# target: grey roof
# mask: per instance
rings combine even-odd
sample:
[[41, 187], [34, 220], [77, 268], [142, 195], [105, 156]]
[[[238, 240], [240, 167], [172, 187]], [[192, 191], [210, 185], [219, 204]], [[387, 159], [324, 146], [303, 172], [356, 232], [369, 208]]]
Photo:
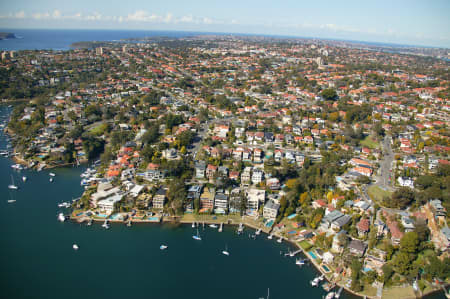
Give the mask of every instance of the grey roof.
[[363, 253], [366, 249], [367, 245], [363, 242], [359, 240], [352, 240], [348, 246], [349, 248], [357, 251]]
[[343, 216], [344, 214], [341, 212], [337, 210], [335, 210], [324, 216], [323, 221], [330, 223]]
[[280, 204], [273, 202], [275, 201], [269, 200], [265, 203], [264, 208], [265, 208], [278, 210], [280, 206]]
[[166, 193], [166, 190], [163, 188], [161, 188], [156, 191], [156, 195], [164, 195], [165, 197]]
[[351, 218], [351, 216], [347, 215], [343, 215], [345, 216], [340, 217], [332, 222], [335, 226], [336, 225], [340, 227], [344, 227], [343, 226], [350, 222]]

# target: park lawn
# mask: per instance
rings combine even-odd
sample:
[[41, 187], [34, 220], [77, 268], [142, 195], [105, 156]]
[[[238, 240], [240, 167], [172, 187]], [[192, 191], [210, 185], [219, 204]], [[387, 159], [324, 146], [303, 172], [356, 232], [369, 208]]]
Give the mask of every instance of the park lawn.
[[382, 202], [385, 197], [389, 197], [390, 198], [392, 194], [392, 192], [387, 191], [375, 185], [371, 186], [370, 186], [367, 191], [368, 195], [375, 201], [380, 202]]
[[368, 148], [372, 149], [379, 148], [380, 146], [378, 142], [376, 141], [369, 135], [370, 136], [366, 136], [365, 139], [360, 142], [362, 146], [368, 147]]
[[383, 290], [382, 298], [387, 298], [385, 299], [392, 298], [415, 298], [414, 289], [410, 286], [405, 287], [403, 286], [395, 286], [397, 287], [392, 287], [384, 289]]

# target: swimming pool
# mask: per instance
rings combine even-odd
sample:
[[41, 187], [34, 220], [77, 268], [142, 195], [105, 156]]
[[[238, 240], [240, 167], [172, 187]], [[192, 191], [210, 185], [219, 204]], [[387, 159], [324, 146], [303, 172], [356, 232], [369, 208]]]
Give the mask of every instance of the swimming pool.
[[295, 230], [291, 231], [288, 232], [289, 235], [295, 234], [298, 232]]
[[269, 221], [264, 225], [267, 227], [271, 227], [273, 225], [274, 221], [275, 220], [271, 220]]
[[159, 221], [159, 217], [151, 217], [147, 218], [148, 220], [153, 221]]
[[119, 214], [115, 214], [109, 217], [114, 220], [120, 219], [123, 217]]
[[330, 270], [326, 265], [322, 265], [322, 267], [326, 272], [330, 272]]
[[317, 256], [311, 251], [309, 251], [308, 253], [315, 261], [317, 258]]
[[362, 270], [365, 272], [374, 271], [370, 268], [366, 267]]
[[84, 214], [84, 212], [82, 212], [75, 215], [77, 216], [78, 217]]

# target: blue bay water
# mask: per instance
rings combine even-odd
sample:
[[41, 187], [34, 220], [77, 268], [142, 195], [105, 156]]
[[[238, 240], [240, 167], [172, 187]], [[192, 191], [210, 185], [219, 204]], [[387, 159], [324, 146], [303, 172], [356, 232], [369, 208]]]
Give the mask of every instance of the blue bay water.
[[156, 31], [134, 30], [70, 30], [66, 29], [62, 30], [50, 29], [0, 29], [0, 32], [10, 32], [15, 34], [18, 38], [14, 39], [0, 40], [0, 50], [30, 50], [39, 49], [66, 50], [70, 49], [70, 45], [75, 42], [86, 41], [116, 41], [129, 38], [139, 38], [156, 36], [173, 37], [180, 37], [191, 36], [199, 33], [193, 32], [171, 31]]

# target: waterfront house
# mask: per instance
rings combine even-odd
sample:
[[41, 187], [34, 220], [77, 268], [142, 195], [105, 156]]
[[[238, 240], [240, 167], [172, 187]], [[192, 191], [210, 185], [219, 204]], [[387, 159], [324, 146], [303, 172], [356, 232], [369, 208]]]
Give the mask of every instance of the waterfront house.
[[200, 212], [205, 212], [212, 211], [214, 207], [214, 200], [215, 192], [215, 188], [209, 187], [205, 187], [207, 188], [204, 188], [203, 192], [200, 197]]
[[260, 203], [264, 203], [265, 199], [265, 190], [262, 190], [254, 188], [250, 188], [247, 192], [247, 209], [246, 213], [251, 216], [255, 216], [258, 215], [258, 211]]
[[228, 210], [228, 197], [227, 195], [223, 193], [223, 190], [221, 190], [215, 194], [214, 203], [214, 213], [219, 214], [225, 214]]
[[160, 187], [157, 191], [153, 197], [152, 205], [153, 209], [163, 209], [164, 207], [165, 202], [166, 198], [166, 189], [165, 189], [162, 187]]
[[116, 203], [122, 200], [123, 196], [123, 194], [114, 194], [102, 200], [98, 201], [97, 206], [101, 213], [103, 213], [107, 215], [109, 215], [114, 211], [114, 207]]
[[276, 219], [280, 205], [279, 203], [276, 203], [272, 200], [268, 200], [265, 204], [263, 210], [263, 217], [267, 219]]

